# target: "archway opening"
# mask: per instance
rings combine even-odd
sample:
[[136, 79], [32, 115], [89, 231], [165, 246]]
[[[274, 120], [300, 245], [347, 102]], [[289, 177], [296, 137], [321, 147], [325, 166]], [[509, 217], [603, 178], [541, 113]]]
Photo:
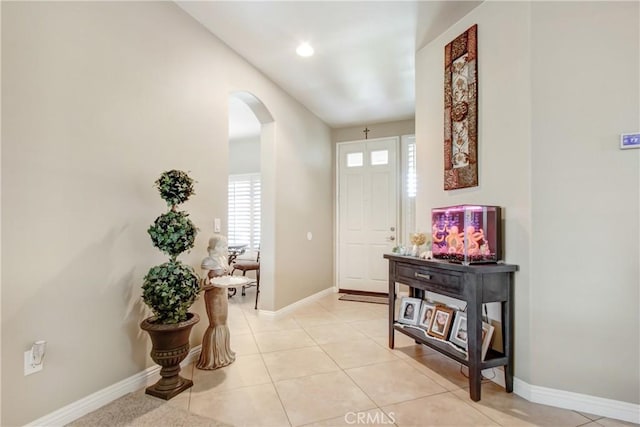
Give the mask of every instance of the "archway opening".
[[[275, 237], [273, 231], [275, 227], [275, 171], [273, 166], [274, 130], [273, 117], [264, 104], [252, 94], [247, 92], [232, 92], [229, 97], [229, 148], [228, 227], [227, 234], [230, 247], [246, 245], [246, 252], [239, 257], [253, 260], [257, 259], [259, 252], [260, 270], [260, 290], [258, 306], [263, 310], [272, 311], [274, 306], [274, 283]], [[256, 288], [247, 290], [247, 298], [255, 297]], [[251, 271], [248, 275], [257, 274]]]

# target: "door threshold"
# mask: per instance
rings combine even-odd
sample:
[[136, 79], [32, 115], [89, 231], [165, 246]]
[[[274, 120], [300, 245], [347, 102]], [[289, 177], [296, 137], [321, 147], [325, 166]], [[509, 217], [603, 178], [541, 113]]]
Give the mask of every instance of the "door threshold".
[[339, 288], [338, 291], [339, 293], [356, 295], [371, 296], [388, 297], [388, 293], [382, 292], [377, 292], [365, 291], [346, 289]]

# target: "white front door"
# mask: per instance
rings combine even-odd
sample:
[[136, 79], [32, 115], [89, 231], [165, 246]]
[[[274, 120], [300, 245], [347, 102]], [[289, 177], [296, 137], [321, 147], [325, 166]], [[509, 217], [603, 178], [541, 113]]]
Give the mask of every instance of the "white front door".
[[398, 226], [397, 221], [398, 210], [397, 185], [397, 154], [398, 138], [384, 138], [378, 139], [338, 144], [338, 254], [337, 258], [338, 284], [339, 289], [388, 293], [388, 263], [383, 257], [383, 253], [390, 253], [396, 243]]

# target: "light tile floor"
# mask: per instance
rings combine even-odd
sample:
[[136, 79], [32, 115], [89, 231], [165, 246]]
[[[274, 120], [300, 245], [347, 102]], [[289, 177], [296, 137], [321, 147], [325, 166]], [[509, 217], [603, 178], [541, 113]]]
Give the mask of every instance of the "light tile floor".
[[490, 382], [482, 384], [482, 401], [474, 402], [469, 399], [468, 382], [459, 364], [396, 332], [396, 349], [390, 350], [387, 345], [387, 305], [339, 301], [339, 294], [329, 295], [276, 319], [253, 309], [254, 293], [249, 289], [245, 297], [238, 295], [229, 300], [229, 323], [231, 334], [231, 347], [237, 354], [236, 362], [226, 367], [212, 371], [198, 370], [193, 364], [183, 369], [181, 375], [194, 379], [194, 386], [167, 403], [187, 410], [192, 414], [236, 426], [351, 426], [355, 425], [406, 426], [597, 426], [619, 427], [633, 424], [528, 402]]

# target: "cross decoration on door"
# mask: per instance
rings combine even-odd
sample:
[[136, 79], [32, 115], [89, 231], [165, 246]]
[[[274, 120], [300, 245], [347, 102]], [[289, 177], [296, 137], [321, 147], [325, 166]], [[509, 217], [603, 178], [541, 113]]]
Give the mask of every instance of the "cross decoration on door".
[[368, 139], [368, 134], [370, 131], [366, 126], [365, 129], [363, 131], [365, 134], [365, 139]]

